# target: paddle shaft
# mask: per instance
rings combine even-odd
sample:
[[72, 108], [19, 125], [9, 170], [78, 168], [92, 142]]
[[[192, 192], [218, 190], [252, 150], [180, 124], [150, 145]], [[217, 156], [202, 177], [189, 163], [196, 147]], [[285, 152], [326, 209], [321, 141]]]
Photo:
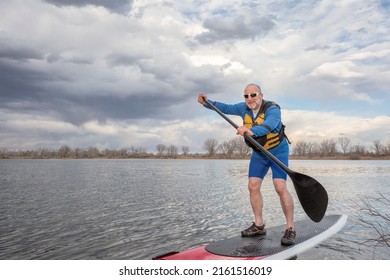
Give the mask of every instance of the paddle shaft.
[[[249, 135], [246, 132], [244, 135], [245, 139], [246, 139], [257, 148], [264, 154], [267, 156], [282, 168], [286, 173], [290, 175], [293, 171], [291, 170], [284, 164], [272, 154]], [[235, 127], [236, 129], [240, 127], [236, 124], [230, 119], [221, 111], [212, 104], [209, 100], [205, 99], [204, 99], [207, 104], [208, 105], [222, 117], [227, 121], [234, 127]]]

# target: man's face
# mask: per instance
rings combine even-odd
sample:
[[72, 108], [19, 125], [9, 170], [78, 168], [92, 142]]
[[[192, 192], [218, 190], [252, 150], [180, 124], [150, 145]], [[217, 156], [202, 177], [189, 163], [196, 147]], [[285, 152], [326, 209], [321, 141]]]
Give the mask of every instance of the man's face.
[[253, 110], [258, 110], [260, 107], [262, 103], [263, 95], [256, 86], [252, 85], [250, 85], [246, 87], [244, 91], [244, 95], [245, 101], [248, 107]]

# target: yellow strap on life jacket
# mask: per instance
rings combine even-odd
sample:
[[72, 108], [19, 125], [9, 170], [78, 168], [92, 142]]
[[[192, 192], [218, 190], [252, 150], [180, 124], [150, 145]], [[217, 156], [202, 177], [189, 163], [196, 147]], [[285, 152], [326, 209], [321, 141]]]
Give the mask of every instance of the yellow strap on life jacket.
[[[253, 137], [258, 143], [268, 150], [280, 144], [284, 137], [284, 126], [282, 125], [281, 131], [277, 132], [271, 132], [271, 131], [267, 134], [263, 136], [257, 137]], [[280, 109], [279, 105], [271, 101], [269, 101], [262, 105], [261, 110], [255, 120], [247, 113], [244, 116], [243, 121], [243, 125], [248, 128], [252, 128], [253, 126], [260, 125], [264, 122], [265, 118], [265, 113], [268, 108], [273, 105], [277, 105]], [[256, 149], [256, 147], [252, 145], [249, 141], [245, 141], [249, 146], [255, 149]]]

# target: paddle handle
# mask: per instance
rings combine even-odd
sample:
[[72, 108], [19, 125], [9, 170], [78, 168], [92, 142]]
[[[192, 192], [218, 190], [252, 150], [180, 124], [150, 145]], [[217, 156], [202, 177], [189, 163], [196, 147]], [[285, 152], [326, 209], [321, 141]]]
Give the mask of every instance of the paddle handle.
[[[292, 172], [289, 168], [278, 159], [272, 154], [249, 135], [246, 132], [244, 135], [245, 139], [246, 139], [263, 153], [276, 163], [279, 166], [288, 174], [290, 175]], [[207, 104], [209, 106], [228, 122], [235, 128], [239, 128], [240, 127], [236, 124], [230, 119], [221, 111], [213, 104], [207, 99], [203, 98], [204, 100]]]

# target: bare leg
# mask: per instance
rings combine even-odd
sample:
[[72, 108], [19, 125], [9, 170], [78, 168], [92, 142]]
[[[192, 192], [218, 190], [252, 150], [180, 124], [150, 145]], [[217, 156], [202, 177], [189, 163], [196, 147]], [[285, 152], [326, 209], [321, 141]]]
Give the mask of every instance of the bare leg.
[[288, 192], [286, 181], [283, 179], [275, 179], [273, 180], [275, 189], [279, 196], [282, 209], [285, 216], [286, 222], [286, 228], [290, 228], [295, 229], [294, 224], [294, 206], [293, 199], [289, 191]]
[[263, 199], [260, 190], [262, 183], [262, 179], [254, 177], [250, 177], [249, 179], [248, 186], [250, 198], [250, 201], [254, 215], [255, 220], [255, 224], [258, 226], [262, 226], [263, 224], [262, 212], [263, 208]]

